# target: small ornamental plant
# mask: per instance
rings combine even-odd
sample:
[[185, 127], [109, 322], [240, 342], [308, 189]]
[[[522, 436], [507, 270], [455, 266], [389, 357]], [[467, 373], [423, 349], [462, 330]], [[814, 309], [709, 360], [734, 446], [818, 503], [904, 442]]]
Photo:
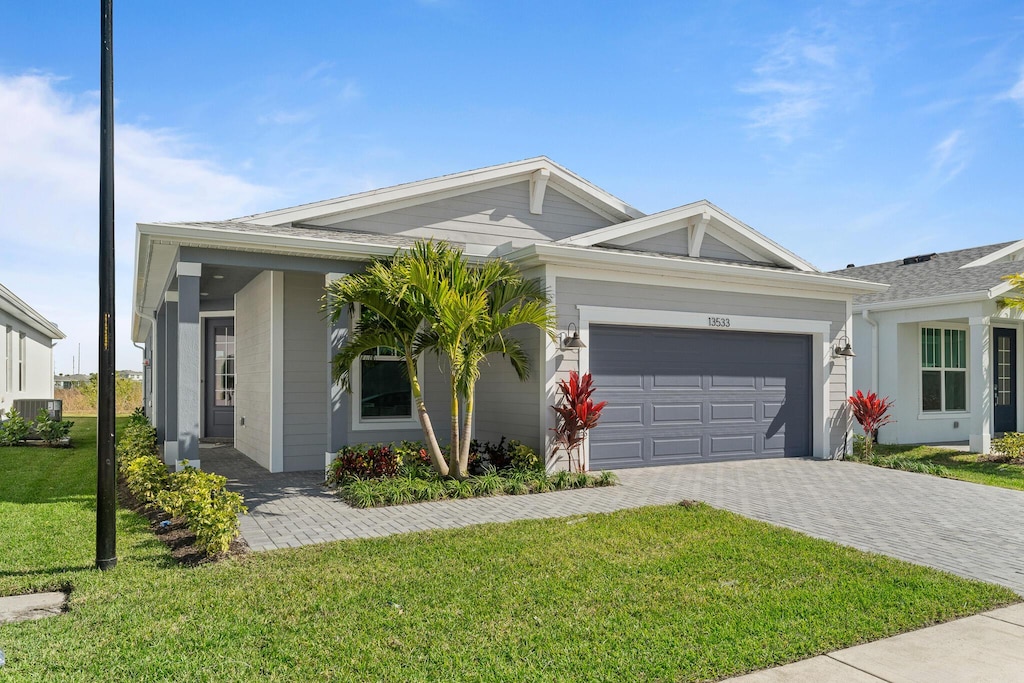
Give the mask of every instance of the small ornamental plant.
[[854, 417], [861, 426], [865, 435], [862, 455], [867, 458], [872, 457], [874, 442], [874, 435], [881, 426], [891, 423], [893, 419], [888, 412], [893, 403], [888, 397], [880, 398], [873, 391], [865, 395], [859, 389], [855, 395], [849, 397], [848, 401]]
[[[589, 372], [580, 377], [576, 371], [571, 371], [568, 380], [559, 380], [558, 387], [561, 397], [560, 402], [552, 407], [557, 414], [556, 426], [553, 430], [555, 434], [555, 451], [565, 450], [568, 460], [569, 471], [583, 472], [584, 468], [580, 451], [585, 441], [587, 433], [598, 423], [601, 413], [607, 402], [594, 403], [591, 397], [596, 389], [593, 385], [592, 376]], [[575, 455], [575, 471], [573, 461]]]

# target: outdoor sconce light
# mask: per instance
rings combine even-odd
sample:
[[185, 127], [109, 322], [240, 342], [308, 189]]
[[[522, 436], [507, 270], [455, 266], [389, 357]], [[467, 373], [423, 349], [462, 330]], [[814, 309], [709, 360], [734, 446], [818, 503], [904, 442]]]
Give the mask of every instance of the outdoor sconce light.
[[833, 355], [836, 357], [856, 357], [848, 337], [844, 335], [837, 340], [837, 344], [833, 350]]
[[[562, 339], [562, 349], [579, 349], [587, 347], [585, 344], [580, 338], [576, 324], [570, 322], [567, 328], [567, 333]], [[571, 337], [569, 334], [570, 329], [573, 331]]]

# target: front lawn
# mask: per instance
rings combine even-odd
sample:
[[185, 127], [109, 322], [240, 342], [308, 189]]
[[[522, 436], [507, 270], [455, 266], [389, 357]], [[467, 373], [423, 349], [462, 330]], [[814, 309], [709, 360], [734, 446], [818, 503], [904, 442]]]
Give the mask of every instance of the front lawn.
[[782, 663], [1017, 601], [1009, 590], [835, 545], [704, 506], [665, 506], [565, 519], [527, 521], [335, 543], [249, 555], [191, 569], [176, 566], [140, 516], [119, 511], [119, 566], [104, 575], [91, 569], [94, 539], [94, 426], [77, 421], [74, 450], [0, 449], [0, 594], [73, 586], [68, 615], [0, 627], [0, 646], [8, 656], [0, 681], [171, 680], [244, 681], [259, 680], [473, 680], [477, 681], [568, 680], [707, 680]]
[[[1024, 490], [1024, 465], [986, 461], [977, 454], [953, 450], [939, 446], [915, 445], [894, 445], [876, 444], [874, 458], [868, 463], [898, 469], [923, 472], [960, 480], [1012, 489]], [[852, 457], [849, 459], [864, 462], [864, 460]]]

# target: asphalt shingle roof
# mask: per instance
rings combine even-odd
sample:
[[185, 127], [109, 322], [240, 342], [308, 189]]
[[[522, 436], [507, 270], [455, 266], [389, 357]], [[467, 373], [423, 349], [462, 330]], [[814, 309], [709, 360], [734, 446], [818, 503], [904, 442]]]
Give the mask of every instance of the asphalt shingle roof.
[[904, 265], [903, 259], [899, 260], [832, 271], [833, 274], [860, 280], [889, 284], [890, 288], [886, 292], [856, 296], [854, 304], [865, 304], [911, 300], [935, 296], [984, 291], [1003, 283], [1003, 276], [1024, 272], [1024, 263], [1015, 261], [999, 261], [988, 265], [966, 268], [960, 267], [1014, 243], [1014, 241], [934, 254], [929, 261]]

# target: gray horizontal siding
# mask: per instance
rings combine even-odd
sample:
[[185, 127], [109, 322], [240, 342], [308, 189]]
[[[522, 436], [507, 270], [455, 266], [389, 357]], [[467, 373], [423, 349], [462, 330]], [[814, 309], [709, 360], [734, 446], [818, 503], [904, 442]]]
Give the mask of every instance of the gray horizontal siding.
[[297, 471], [322, 468], [323, 454], [328, 449], [328, 421], [327, 404], [329, 397], [328, 330], [319, 310], [319, 298], [323, 293], [324, 275], [312, 273], [286, 272], [284, 284], [284, 323], [283, 424], [284, 471]]
[[517, 244], [554, 240], [608, 226], [611, 222], [549, 186], [546, 191], [542, 215], [529, 212], [529, 182], [521, 182], [401, 209], [369, 217], [340, 222], [335, 227], [368, 232], [448, 240], [457, 243], [501, 244], [511, 241]]
[[235, 448], [265, 468], [270, 469], [271, 393], [272, 388], [271, 355], [272, 309], [271, 302], [273, 273], [265, 270], [248, 283], [235, 297], [236, 380], [235, 401]]
[[544, 369], [537, 359], [535, 350], [540, 346], [539, 331], [534, 329], [516, 330], [516, 335], [531, 358], [531, 375], [525, 382], [520, 380], [508, 360], [499, 355], [491, 356], [483, 367], [477, 391], [476, 426], [475, 435], [480, 440], [496, 442], [503, 436], [518, 440], [534, 449], [540, 449], [538, 400]]

